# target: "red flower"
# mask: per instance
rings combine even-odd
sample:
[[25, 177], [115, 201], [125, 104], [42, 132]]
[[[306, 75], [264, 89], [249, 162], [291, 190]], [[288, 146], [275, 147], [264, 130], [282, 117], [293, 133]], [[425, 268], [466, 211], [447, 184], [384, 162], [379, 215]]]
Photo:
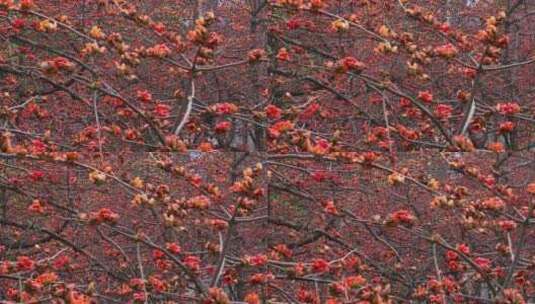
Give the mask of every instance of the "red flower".
[[406, 98], [400, 98], [400, 106], [404, 108], [410, 107], [412, 105], [410, 100]]
[[449, 23], [444, 22], [446, 23], [441, 23], [441, 24], [437, 26], [438, 30], [445, 34], [449, 32], [450, 31], [450, 27]]
[[206, 209], [211, 205], [211, 201], [210, 200], [207, 196], [201, 195], [200, 196], [196, 196], [191, 198], [187, 201], [187, 206], [191, 208], [200, 209]]
[[23, 10], [28, 10], [33, 8], [34, 6], [34, 1], [32, 0], [21, 0], [20, 3], [20, 8]]
[[33, 140], [32, 141], [31, 150], [33, 154], [41, 154], [45, 152], [46, 150], [46, 144], [44, 144], [41, 140], [37, 139]]
[[28, 208], [28, 212], [29, 211], [33, 213], [43, 214], [45, 211], [45, 209], [39, 200], [35, 199], [32, 203]]
[[474, 260], [474, 261], [478, 266], [484, 270], [489, 270], [491, 265], [491, 261], [489, 259], [481, 257], [476, 257]]
[[329, 264], [326, 260], [322, 259], [314, 259], [312, 263], [312, 269], [314, 272], [318, 272], [322, 273], [330, 271], [329, 270]]
[[521, 110], [520, 104], [512, 102], [507, 102], [509, 103], [500, 103], [496, 105], [496, 109], [500, 114], [505, 115], [512, 115], [520, 112]]
[[222, 115], [228, 115], [236, 113], [238, 111], [238, 107], [235, 104], [226, 102], [225, 103], [221, 103], [215, 104], [212, 108], [217, 114]]
[[316, 171], [311, 174], [312, 179], [317, 182], [322, 182], [328, 178], [329, 178], [329, 175], [324, 171]]
[[463, 135], [454, 135], [452, 139], [456, 146], [465, 152], [471, 152], [475, 150], [475, 147], [471, 139]]
[[286, 48], [280, 48], [276, 56], [277, 59], [283, 61], [288, 61], [290, 60], [290, 56]]
[[269, 133], [272, 138], [277, 138], [284, 132], [293, 129], [294, 125], [290, 121], [286, 120], [285, 120], [277, 122], [268, 129]]
[[164, 44], [159, 44], [147, 49], [146, 52], [148, 56], [162, 58], [166, 57], [171, 54], [171, 50]]
[[465, 76], [469, 78], [473, 79], [475, 78], [477, 74], [477, 70], [476, 69], [468, 68], [464, 68], [463, 71], [464, 76]]
[[16, 263], [18, 270], [23, 271], [28, 271], [33, 270], [34, 266], [35, 266], [35, 262], [27, 256], [19, 256], [17, 259], [17, 263]]
[[267, 256], [262, 254], [257, 254], [259, 255], [251, 256], [245, 258], [248, 264], [252, 266], [261, 266], [265, 265], [268, 261], [268, 257]]
[[288, 29], [293, 30], [298, 29], [300, 27], [301, 23], [299, 19], [293, 18], [287, 21], [287, 25]]
[[252, 284], [264, 284], [274, 279], [274, 278], [273, 274], [269, 273], [266, 274], [262, 273], [258, 273], [254, 274], [250, 277], [249, 282]]
[[56, 282], [58, 278], [57, 274], [53, 272], [46, 272], [44, 273], [43, 273], [36, 278], [35, 281], [41, 284], [45, 285], [47, 284]]
[[170, 251], [171, 253], [175, 254], [179, 254], [181, 252], [181, 248], [178, 244], [174, 243], [166, 243], [166, 249]]
[[323, 139], [319, 139], [314, 146], [310, 147], [309, 152], [310, 152], [317, 155], [322, 155], [326, 154], [329, 150], [331, 146], [331, 145], [327, 140]]
[[488, 144], [488, 149], [492, 151], [497, 153], [501, 153], [505, 152], [505, 148], [503, 144], [500, 142], [493, 142]]
[[228, 222], [224, 220], [218, 219], [210, 219], [212, 220], [207, 220], [207, 224], [211, 226], [214, 230], [219, 231], [220, 231], [224, 230], [228, 228]]
[[183, 262], [190, 270], [194, 271], [198, 271], [200, 268], [200, 258], [196, 256], [193, 256], [189, 255], [184, 258]]
[[170, 115], [170, 113], [171, 109], [169, 105], [159, 103], [161, 104], [157, 104], [154, 109], [154, 113], [158, 116], [162, 117], [166, 117]]
[[146, 90], [138, 90], [136, 93], [137, 99], [145, 103], [152, 101], [152, 97], [151, 93]]
[[165, 282], [161, 280], [154, 276], [150, 276], [148, 281], [154, 289], [158, 292], [162, 292], [166, 291], [167, 287]]
[[254, 49], [248, 52], [248, 61], [251, 63], [259, 61], [265, 57], [265, 51], [262, 49]]
[[349, 288], [358, 288], [366, 284], [366, 279], [360, 275], [355, 275], [357, 276], [350, 276], [345, 279], [345, 285]]
[[446, 258], [448, 261], [457, 260], [459, 256], [455, 251], [448, 250], [446, 253]]
[[56, 258], [53, 264], [53, 266], [56, 270], [61, 269], [70, 262], [70, 258], [67, 256], [61, 256], [57, 258]]
[[141, 302], [145, 302], [146, 298], [146, 294], [143, 292], [137, 292], [133, 294], [133, 299], [136, 301]]
[[501, 133], [502, 134], [511, 132], [515, 128], [515, 124], [514, 123], [510, 121], [506, 121], [499, 124], [499, 133]]
[[398, 125], [397, 128], [398, 131], [401, 136], [406, 139], [413, 140], [417, 140], [419, 137], [419, 135], [417, 131], [413, 130], [402, 125]]
[[510, 220], [501, 220], [503, 221], [499, 221], [498, 224], [502, 230], [507, 231], [511, 231], [515, 229], [517, 225], [514, 221]]
[[366, 65], [355, 58], [350, 56], [348, 56], [343, 58], [338, 61], [338, 69], [340, 72], [344, 72], [351, 71], [359, 72], [363, 71], [366, 67]]
[[409, 211], [405, 210], [400, 210], [395, 212], [390, 215], [390, 222], [394, 224], [403, 224], [412, 225], [416, 219]]
[[154, 260], [163, 259], [161, 258], [165, 257], [165, 253], [162, 251], [158, 249], [156, 249], [152, 251], [152, 256]]
[[229, 121], [222, 121], [218, 123], [217, 123], [214, 130], [216, 131], [214, 132], [221, 134], [225, 133], [229, 131], [232, 125], [231, 124]]
[[458, 52], [457, 48], [450, 43], [446, 44], [441, 46], [435, 47], [434, 52], [438, 55], [444, 58], [449, 59], [454, 58], [458, 53]]
[[101, 223], [106, 222], [111, 224], [116, 223], [119, 218], [119, 215], [108, 208], [102, 208], [97, 212], [92, 212], [90, 217], [91, 221], [97, 224]]
[[309, 119], [320, 109], [320, 105], [316, 103], [312, 103], [300, 113], [300, 119], [304, 120]]
[[433, 100], [433, 95], [428, 91], [420, 91], [418, 94], [418, 99], [419, 99], [426, 103], [431, 103]]
[[460, 265], [457, 261], [453, 260], [450, 260], [452, 261], [448, 261], [448, 267], [451, 271], [456, 272], [460, 271], [461, 267], [460, 269]]
[[302, 302], [307, 303], [319, 303], [319, 299], [317, 297], [314, 292], [307, 290], [303, 287], [301, 287], [297, 293], [297, 299]]
[[287, 258], [290, 258], [292, 255], [292, 251], [284, 244], [279, 244], [274, 247], [274, 249], [275, 251], [280, 254]]
[[468, 245], [464, 244], [458, 244], [457, 246], [457, 250], [458, 250], [464, 254], [467, 255], [471, 254], [470, 253], [470, 247], [469, 249]]
[[161, 35], [162, 34], [166, 31], [166, 27], [165, 26], [162, 22], [160, 22], [153, 24], [152, 27], [156, 33]]
[[68, 70], [72, 69], [74, 66], [75, 65], [66, 58], [62, 57], [56, 57], [51, 60], [52, 64], [55, 68], [59, 70], [63, 69]]
[[36, 170], [30, 171], [29, 178], [34, 182], [42, 180], [45, 174], [44, 172]]
[[25, 27], [25, 23], [24, 19], [16, 18], [18, 19], [14, 19], [12, 25], [14, 29], [19, 30]]
[[249, 293], [245, 296], [244, 301], [248, 304], [260, 304], [261, 302], [259, 297], [256, 293], [252, 292], [254, 293]]
[[505, 208], [505, 204], [502, 199], [501, 199], [498, 197], [495, 197], [484, 200], [482, 203], [482, 206], [484, 209], [497, 211]]
[[325, 212], [332, 215], [337, 215], [338, 213], [338, 212], [335, 205], [333, 201], [327, 201], [324, 207], [324, 212]]
[[453, 110], [451, 105], [443, 104], [438, 104], [435, 111], [435, 115], [440, 119], [446, 119], [450, 117], [452, 113]]
[[279, 107], [269, 104], [265, 109], [266, 116], [271, 119], [279, 119], [281, 116], [282, 111]]

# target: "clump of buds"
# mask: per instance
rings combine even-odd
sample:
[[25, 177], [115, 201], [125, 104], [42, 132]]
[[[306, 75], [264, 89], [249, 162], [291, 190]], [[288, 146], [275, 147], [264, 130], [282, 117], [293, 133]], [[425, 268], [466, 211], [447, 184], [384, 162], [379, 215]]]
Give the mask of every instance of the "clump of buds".
[[107, 177], [105, 173], [104, 172], [95, 170], [89, 173], [89, 180], [93, 183], [97, 185], [101, 185], [102, 184], [106, 181]]

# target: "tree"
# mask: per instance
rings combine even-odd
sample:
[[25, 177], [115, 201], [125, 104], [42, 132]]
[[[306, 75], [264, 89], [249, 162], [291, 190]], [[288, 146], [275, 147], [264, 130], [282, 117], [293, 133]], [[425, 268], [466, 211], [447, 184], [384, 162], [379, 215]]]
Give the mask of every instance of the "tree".
[[0, 138], [0, 299], [9, 303], [117, 303], [527, 303], [534, 301], [535, 187], [533, 87], [533, 5], [527, 1], [330, 1], [326, 0], [226, 1], [64, 1], [0, 0], [0, 73], [1, 81]]

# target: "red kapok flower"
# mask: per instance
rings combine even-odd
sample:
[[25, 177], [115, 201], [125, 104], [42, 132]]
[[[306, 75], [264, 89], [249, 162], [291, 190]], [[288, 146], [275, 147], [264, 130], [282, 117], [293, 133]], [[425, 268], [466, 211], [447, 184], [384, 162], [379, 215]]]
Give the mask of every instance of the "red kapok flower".
[[273, 274], [269, 273], [265, 274], [266, 273], [256, 273], [251, 276], [249, 280], [250, 283], [255, 285], [258, 284], [263, 284], [268, 282], [274, 279], [274, 278]]
[[330, 177], [327, 172], [323, 171], [316, 171], [311, 174], [312, 179], [317, 182], [322, 182], [326, 180], [326, 179]]
[[367, 281], [364, 277], [360, 275], [355, 275], [357, 276], [352, 276], [346, 277], [344, 281], [345, 285], [349, 288], [358, 288], [364, 285]]
[[269, 133], [272, 138], [277, 138], [283, 133], [286, 131], [293, 129], [294, 125], [290, 121], [286, 120], [285, 120], [277, 122], [268, 129]]
[[166, 249], [172, 253], [175, 254], [179, 254], [181, 251], [181, 247], [177, 244], [173, 242], [174, 243], [166, 243]]
[[438, 104], [435, 110], [435, 115], [440, 119], [446, 119], [450, 117], [452, 113], [453, 109], [451, 105], [443, 104]]
[[112, 224], [116, 223], [119, 218], [119, 215], [108, 208], [100, 208], [99, 211], [91, 213], [90, 218], [91, 221], [97, 224], [103, 223], [104, 222]]
[[28, 211], [32, 212], [33, 213], [43, 214], [45, 212], [45, 208], [44, 207], [39, 200], [35, 199], [36, 200], [33, 200], [31, 205], [28, 207]]
[[17, 258], [17, 262], [16, 265], [18, 270], [22, 271], [26, 271], [33, 270], [35, 263], [32, 259], [27, 256], [20, 256]]
[[510, 220], [501, 220], [503, 221], [499, 221], [498, 224], [501, 229], [505, 231], [511, 231], [515, 229], [517, 225], [514, 221]]
[[313, 260], [312, 265], [312, 269], [314, 272], [318, 272], [322, 273], [330, 271], [329, 270], [329, 264], [326, 260], [319, 258], [321, 259], [317, 259]]
[[37, 277], [36, 277], [35, 281], [39, 283], [44, 285], [56, 282], [58, 280], [58, 276], [56, 273], [52, 272], [47, 272], [43, 273]]
[[320, 109], [320, 105], [319, 104], [314, 102], [308, 106], [300, 113], [299, 117], [301, 120], [305, 120], [309, 119]]
[[405, 224], [410, 226], [414, 223], [416, 219], [414, 215], [413, 215], [407, 210], [398, 210], [390, 215], [389, 220], [392, 224]]
[[507, 103], [500, 103], [496, 105], [496, 109], [500, 114], [505, 115], [512, 115], [520, 112], [521, 108], [519, 104], [514, 102], [509, 102]]
[[281, 116], [282, 111], [279, 107], [269, 104], [265, 109], [266, 116], [270, 119], [279, 119]]
[[222, 121], [218, 123], [217, 123], [214, 129], [215, 132], [221, 134], [225, 133], [229, 131], [232, 125], [231, 122], [227, 121]]
[[171, 51], [167, 45], [163, 44], [158, 44], [146, 50], [147, 55], [150, 56], [159, 58], [163, 58], [169, 56], [171, 53]]
[[343, 73], [349, 71], [362, 72], [366, 67], [366, 65], [360, 61], [353, 57], [349, 56], [343, 58], [338, 61], [338, 71]]
[[248, 52], [248, 61], [251, 63], [257, 62], [263, 59], [264, 58], [266, 53], [265, 52], [263, 49], [254, 49]]
[[276, 56], [277, 59], [283, 61], [288, 61], [290, 60], [290, 56], [289, 53], [286, 48], [280, 48]]
[[152, 97], [151, 93], [146, 90], [138, 90], [136, 93], [136, 95], [137, 99], [145, 103], [152, 101]]
[[183, 262], [190, 270], [194, 271], [198, 271], [200, 268], [200, 258], [196, 256], [189, 255], [184, 258]]
[[418, 94], [418, 99], [419, 99], [426, 103], [431, 103], [433, 100], [433, 95], [428, 91], [420, 91]]
[[217, 231], [221, 231], [227, 229], [229, 224], [228, 223], [227, 221], [219, 219], [209, 219], [211, 220], [207, 220], [207, 224]]
[[42, 180], [45, 174], [43, 171], [35, 170], [32, 170], [28, 176], [30, 179], [31, 180], [34, 182]]
[[514, 123], [510, 121], [508, 121], [500, 123], [498, 129], [499, 129], [499, 133], [502, 134], [511, 132], [515, 128], [515, 124]]
[[224, 103], [218, 103], [214, 105], [211, 107], [217, 115], [228, 115], [236, 113], [238, 111], [238, 107], [234, 104], [232, 103], [226, 102]]
[[465, 77], [467, 77], [473, 79], [475, 78], [477, 74], [477, 70], [476, 69], [468, 68], [464, 68], [462, 71]]
[[484, 209], [496, 211], [500, 210], [505, 208], [505, 204], [503, 200], [501, 198], [497, 197], [493, 197], [485, 200], [481, 204]]
[[456, 248], [458, 248], [456, 249], [466, 255], [469, 255], [470, 253], [470, 249], [467, 244], [462, 243], [460, 244], [458, 244]]
[[497, 153], [501, 153], [505, 152], [505, 148], [503, 144], [500, 142], [493, 142], [488, 144], [488, 149], [492, 151]]
[[491, 265], [491, 261], [489, 259], [481, 257], [476, 257], [474, 260], [474, 261], [481, 269], [485, 270], [489, 270]]
[[171, 107], [169, 105], [160, 103], [155, 106], [154, 111], [155, 114], [160, 117], [167, 117], [169, 116], [171, 111]]
[[258, 255], [251, 256], [247, 256], [245, 259], [249, 265], [257, 267], [257, 266], [261, 266], [265, 265], [268, 261], [268, 257], [267, 256], [262, 254], [258, 254]]
[[446, 253], [446, 260], [450, 261], [454, 260], [458, 260], [459, 256], [455, 251], [449, 250]]
[[244, 301], [248, 304], [260, 304], [261, 302], [259, 297], [257, 293], [251, 292], [253, 293], [249, 293], [245, 296]]
[[411, 101], [409, 99], [405, 98], [400, 98], [400, 106], [404, 108], [410, 107], [411, 105]]
[[450, 43], [444, 45], [435, 47], [434, 51], [437, 55], [442, 57], [448, 59], [454, 58], [458, 53], [458, 51], [456, 47]]
[[324, 208], [324, 212], [325, 212], [332, 215], [337, 215], [338, 213], [338, 212], [335, 205], [333, 201], [328, 201], [327, 203], [326, 201]]

